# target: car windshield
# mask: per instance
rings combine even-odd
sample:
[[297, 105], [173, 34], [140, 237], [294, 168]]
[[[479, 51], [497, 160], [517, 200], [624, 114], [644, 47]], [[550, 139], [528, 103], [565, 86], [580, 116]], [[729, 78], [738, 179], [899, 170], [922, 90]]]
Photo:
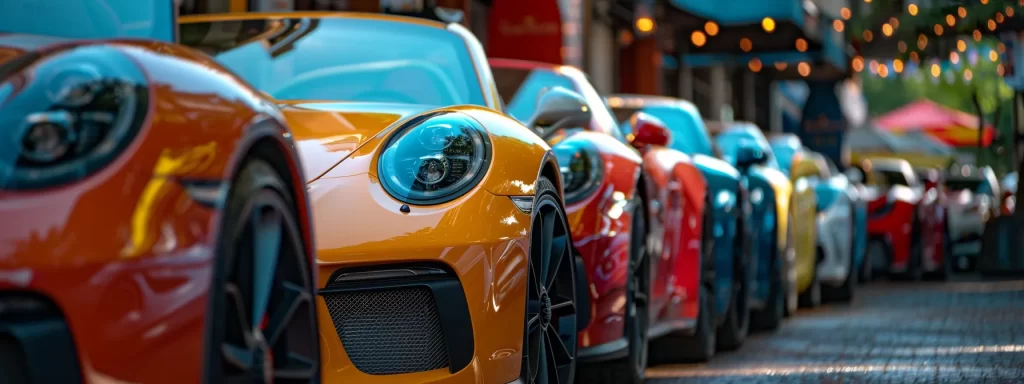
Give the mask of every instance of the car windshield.
[[673, 139], [669, 142], [669, 147], [690, 155], [699, 154], [714, 156], [713, 146], [704, 122], [696, 111], [691, 112], [676, 106], [668, 105], [654, 105], [642, 107], [618, 107], [612, 108], [616, 118], [620, 123], [627, 121], [635, 112], [642, 111], [662, 120], [673, 134]]
[[976, 180], [962, 179], [960, 180], [947, 180], [945, 183], [946, 188], [951, 191], [962, 191], [967, 190], [976, 193], [983, 193], [990, 194], [992, 193], [991, 188], [984, 180]]
[[230, 20], [181, 24], [182, 43], [204, 51], [257, 88], [278, 100], [310, 100], [384, 102], [435, 105], [485, 104], [485, 98], [469, 52], [462, 38], [442, 28], [426, 25], [389, 20], [353, 18], [304, 18], [300, 19], [264, 19]]
[[910, 186], [910, 182], [902, 172], [894, 170], [877, 170], [875, 173], [877, 177], [873, 178], [870, 183], [872, 185], [886, 187], [897, 185]]
[[771, 145], [772, 148], [780, 168], [785, 174], [789, 174], [792, 164], [792, 160], [797, 152], [797, 149], [789, 145]]
[[532, 118], [536, 111], [539, 98], [546, 89], [556, 87], [562, 87], [580, 93], [591, 107], [593, 115], [593, 129], [610, 135], [625, 143], [625, 138], [619, 129], [612, 114], [597, 92], [589, 83], [579, 84], [567, 75], [549, 69], [533, 69], [498, 67], [492, 67], [492, 72], [501, 98], [507, 101], [507, 113], [522, 122], [527, 122]]
[[97, 0], [79, 1], [57, 0], [4, 0], [0, 14], [0, 33], [16, 33], [80, 39], [128, 38], [151, 39], [170, 42], [175, 40], [176, 9], [174, 1], [101, 1]]

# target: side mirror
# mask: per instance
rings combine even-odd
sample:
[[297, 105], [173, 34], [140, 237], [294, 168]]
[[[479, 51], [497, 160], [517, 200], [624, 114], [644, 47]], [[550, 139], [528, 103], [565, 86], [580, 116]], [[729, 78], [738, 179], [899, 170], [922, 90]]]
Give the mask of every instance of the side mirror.
[[569, 127], [584, 126], [590, 123], [592, 112], [586, 101], [580, 94], [562, 87], [553, 87], [542, 94], [538, 99], [537, 111], [526, 125], [536, 130], [542, 137], [561, 128]]
[[849, 167], [843, 172], [851, 184], [863, 184], [865, 180], [864, 173], [859, 168], [853, 167]]
[[764, 164], [767, 160], [767, 155], [761, 149], [751, 145], [741, 145], [737, 148], [736, 157], [736, 165], [740, 167], [747, 167], [758, 164]]
[[648, 146], [667, 146], [671, 138], [671, 133], [664, 122], [657, 118], [649, 114], [642, 112], [636, 112], [629, 120], [629, 124], [632, 126], [630, 143], [636, 148], [642, 149]]

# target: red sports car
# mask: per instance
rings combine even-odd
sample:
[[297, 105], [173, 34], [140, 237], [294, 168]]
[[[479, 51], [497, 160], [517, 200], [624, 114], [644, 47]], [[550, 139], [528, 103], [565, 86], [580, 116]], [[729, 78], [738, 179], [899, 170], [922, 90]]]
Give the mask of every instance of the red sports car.
[[934, 186], [930, 187], [916, 175], [908, 161], [897, 159], [870, 159], [863, 162], [859, 168], [865, 175], [865, 198], [868, 202], [868, 223], [869, 243], [868, 252], [864, 262], [870, 264], [870, 270], [883, 272], [898, 277], [916, 280], [924, 273], [940, 272], [944, 268], [943, 257], [945, 246], [945, 219], [940, 200], [940, 191]]
[[305, 180], [293, 139], [277, 109], [254, 90], [202, 53], [170, 42], [175, 34], [174, 9], [168, 1], [122, 2], [35, 0], [28, 2], [4, 2], [1, 20], [0, 47], [0, 371], [3, 383], [129, 383], [320, 382], [320, 359], [315, 296], [314, 248]]
[[623, 133], [609, 108], [581, 71], [572, 67], [505, 59], [491, 59], [491, 65], [500, 94], [507, 103], [507, 113], [522, 121], [530, 121], [539, 97], [547, 90], [568, 89], [580, 93], [593, 111], [591, 121], [582, 127], [560, 126], [538, 132], [551, 143], [561, 165], [564, 179], [566, 206], [575, 247], [582, 256], [589, 280], [592, 307], [589, 326], [579, 335], [580, 382], [638, 383], [643, 381], [647, 358], [648, 340], [674, 332], [685, 332], [697, 325], [704, 206], [706, 195], [705, 179], [686, 154], [665, 148], [670, 134], [663, 122], [640, 112], [629, 120], [629, 133]]

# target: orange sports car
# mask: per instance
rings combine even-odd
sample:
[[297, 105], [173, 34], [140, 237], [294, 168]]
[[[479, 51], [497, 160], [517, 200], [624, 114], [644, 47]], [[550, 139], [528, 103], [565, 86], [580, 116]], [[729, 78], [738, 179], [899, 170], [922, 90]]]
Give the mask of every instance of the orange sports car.
[[[307, 180], [317, 238], [322, 364], [325, 382], [376, 382], [493, 383], [526, 382], [567, 383], [573, 380], [579, 320], [576, 313], [578, 278], [562, 196], [562, 182], [556, 157], [543, 139], [504, 112], [481, 45], [468, 30], [458, 24], [386, 15], [341, 13], [251, 13], [181, 18], [181, 37], [187, 44], [201, 49], [272, 97], [282, 107], [310, 176]], [[543, 99], [535, 120], [540, 123], [589, 121], [590, 113], [576, 94], [553, 94]]]
[[[81, 14], [74, 24], [57, 23], [43, 10], [90, 4], [52, 0], [5, 3], [0, 23], [0, 113], [0, 283], [0, 369], [5, 383], [171, 383], [281, 381], [319, 383], [320, 379], [310, 216], [304, 175], [295, 146], [278, 109], [202, 53], [172, 43], [174, 26], [173, 7], [154, 7], [149, 15], [115, 1]], [[122, 37], [159, 37], [163, 40], [115, 40]]]

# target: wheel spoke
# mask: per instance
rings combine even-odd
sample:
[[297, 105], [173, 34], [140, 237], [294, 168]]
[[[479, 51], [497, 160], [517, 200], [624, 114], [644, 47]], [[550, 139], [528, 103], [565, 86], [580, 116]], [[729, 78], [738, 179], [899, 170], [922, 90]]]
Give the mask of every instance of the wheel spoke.
[[[238, 286], [232, 283], [227, 283], [224, 288], [226, 296], [226, 307], [228, 313], [234, 312], [236, 324], [238, 328], [234, 331], [240, 332], [246, 347], [251, 349], [254, 345], [254, 341], [251, 333], [253, 328], [251, 323], [246, 315], [248, 313], [245, 308], [245, 302]], [[230, 329], [230, 323], [226, 326]]]
[[548, 276], [552, 261], [552, 247], [554, 239], [554, 224], [556, 215], [552, 213], [542, 213], [541, 251], [541, 262], [540, 276], [546, 279], [538, 281], [544, 286], [547, 281], [546, 278]]
[[549, 369], [548, 363], [549, 357], [548, 358], [549, 353], [547, 351], [548, 347], [546, 344], [546, 337], [542, 337], [537, 338], [538, 343], [538, 347], [536, 350], [538, 361], [537, 370], [534, 374], [534, 382], [539, 384], [542, 383], [549, 383], [548, 373]]
[[549, 291], [551, 289], [557, 279], [557, 275], [564, 262], [568, 259], [565, 255], [567, 248], [567, 236], [562, 235], [553, 239], [551, 255], [555, 260], [548, 260], [551, 267], [546, 276], [545, 277], [545, 286]]
[[301, 379], [309, 379], [313, 377], [315, 369], [314, 368], [316, 363], [314, 361], [302, 356], [293, 353], [288, 356], [286, 363], [281, 366], [275, 368], [273, 374], [274, 379], [292, 380]]
[[556, 318], [575, 314], [576, 312], [575, 304], [570, 300], [568, 300], [563, 302], [551, 305], [552, 315]]
[[255, 210], [252, 217], [253, 235], [253, 301], [252, 324], [260, 324], [263, 320], [269, 304], [270, 294], [273, 288], [282, 239], [282, 220], [281, 213], [273, 209], [268, 208]]
[[248, 350], [235, 345], [224, 343], [226, 344], [221, 345], [221, 351], [225, 362], [243, 372], [247, 372], [251, 370], [253, 366], [253, 354]]
[[550, 351], [555, 367], [570, 363], [573, 359], [564, 342], [558, 333], [557, 329], [551, 326], [545, 333], [547, 350]]
[[564, 350], [560, 339], [557, 335], [553, 337], [550, 336], [554, 329], [550, 328], [544, 333], [546, 356], [548, 363], [546, 367], [547, 378], [549, 383], [554, 384], [560, 383], [559, 374], [559, 362], [562, 352], [558, 350], [560, 349]]
[[541, 233], [544, 231], [543, 226], [543, 220], [538, 217], [535, 221], [533, 227], [534, 232], [531, 237], [531, 249], [528, 266], [529, 272], [529, 298], [538, 299], [540, 295], [540, 288], [543, 281], [540, 277], [544, 263], [542, 250], [543, 248], [543, 237]]
[[276, 308], [268, 322], [264, 334], [268, 335], [268, 344], [272, 346], [276, 344], [279, 338], [287, 328], [295, 313], [305, 304], [311, 303], [311, 295], [300, 286], [287, 282], [283, 282], [283, 296], [275, 306]]

